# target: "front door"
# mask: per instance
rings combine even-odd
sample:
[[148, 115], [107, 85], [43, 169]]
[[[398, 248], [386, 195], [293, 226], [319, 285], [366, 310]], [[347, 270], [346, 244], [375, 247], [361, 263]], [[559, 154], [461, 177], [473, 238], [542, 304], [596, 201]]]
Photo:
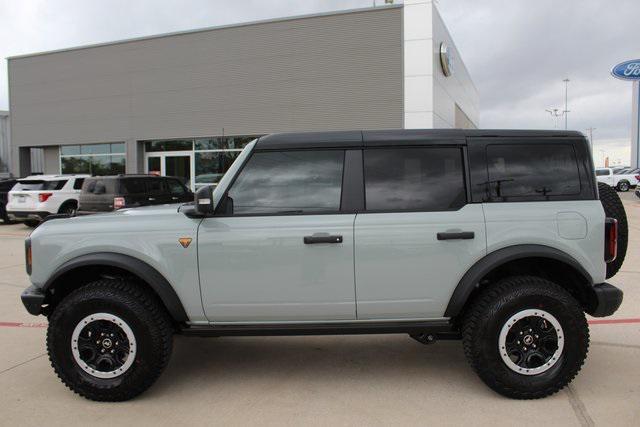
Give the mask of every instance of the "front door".
[[355, 320], [353, 224], [356, 214], [341, 213], [341, 192], [344, 157], [343, 150], [254, 151], [227, 193], [228, 197], [223, 200], [224, 212], [203, 220], [198, 232], [199, 269], [203, 305], [207, 318], [213, 322], [267, 322]]
[[462, 147], [442, 146], [421, 147], [371, 148], [364, 150], [364, 167], [366, 211], [357, 215], [355, 226], [355, 259], [357, 306], [358, 319], [421, 319], [442, 317], [453, 291], [466, 271], [486, 253], [485, 223], [481, 204], [467, 204]]
[[193, 191], [192, 173], [193, 169], [193, 154], [189, 152], [170, 152], [168, 153], [151, 153], [147, 154], [146, 169], [146, 173], [155, 175], [176, 177]]

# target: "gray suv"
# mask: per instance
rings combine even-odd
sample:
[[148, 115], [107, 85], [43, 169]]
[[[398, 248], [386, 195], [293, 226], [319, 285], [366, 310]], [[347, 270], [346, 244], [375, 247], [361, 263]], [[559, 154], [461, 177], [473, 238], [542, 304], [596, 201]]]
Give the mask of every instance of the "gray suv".
[[613, 189], [604, 185], [599, 194], [588, 144], [581, 133], [541, 131], [396, 130], [281, 134], [267, 135], [248, 144], [216, 187], [200, 188], [193, 203], [123, 209], [106, 215], [51, 219], [40, 225], [26, 241], [27, 268], [32, 284], [21, 297], [29, 313], [48, 316], [47, 348], [54, 370], [70, 389], [91, 400], [116, 401], [130, 399], [151, 386], [169, 362], [173, 333], [192, 336], [405, 333], [425, 344], [441, 339], [461, 339], [470, 365], [487, 385], [502, 395], [520, 399], [540, 398], [556, 392], [573, 380], [586, 358], [590, 335], [585, 315], [610, 316], [621, 304], [622, 292], [605, 281], [619, 270], [626, 250], [627, 227], [624, 210]]

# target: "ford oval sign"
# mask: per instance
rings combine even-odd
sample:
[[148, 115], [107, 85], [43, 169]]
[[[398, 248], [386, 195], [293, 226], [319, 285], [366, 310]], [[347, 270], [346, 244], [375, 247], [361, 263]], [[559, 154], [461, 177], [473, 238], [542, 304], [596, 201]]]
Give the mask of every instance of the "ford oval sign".
[[623, 62], [613, 67], [611, 74], [615, 77], [619, 79], [628, 80], [640, 80], [640, 59], [635, 60], [631, 60]]

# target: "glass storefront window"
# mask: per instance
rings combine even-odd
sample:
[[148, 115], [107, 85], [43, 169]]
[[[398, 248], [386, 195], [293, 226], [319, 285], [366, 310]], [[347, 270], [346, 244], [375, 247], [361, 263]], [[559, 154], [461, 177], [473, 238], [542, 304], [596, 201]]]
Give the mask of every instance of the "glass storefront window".
[[195, 184], [215, 184], [219, 181], [238, 155], [239, 155], [240, 151], [227, 151], [223, 152], [196, 152], [195, 157]]
[[80, 145], [70, 145], [66, 146], [61, 146], [61, 155], [75, 155], [80, 154]]
[[195, 142], [195, 150], [215, 150], [238, 149], [242, 149], [251, 141], [257, 137], [255, 136], [230, 136], [228, 137], [220, 137], [196, 139]]
[[125, 154], [126, 152], [125, 143], [113, 143], [111, 144], [110, 145], [110, 152], [115, 154], [116, 153], [121, 154]]
[[[126, 168], [125, 143], [106, 143], [104, 144], [95, 144], [64, 146], [61, 147], [60, 152], [61, 173], [66, 174], [79, 174], [108, 175], [121, 174], [125, 173]], [[110, 154], [112, 153], [123, 153], [121, 154]]]
[[70, 157], [61, 157], [61, 173], [66, 174], [89, 174], [91, 170], [91, 157], [87, 156], [74, 156]]
[[86, 145], [82, 145], [80, 146], [81, 154], [109, 154], [110, 152], [110, 148], [109, 144], [90, 144]]
[[171, 151], [193, 151], [193, 140], [189, 139], [190, 140], [163, 140], [145, 141], [145, 151], [148, 152]]

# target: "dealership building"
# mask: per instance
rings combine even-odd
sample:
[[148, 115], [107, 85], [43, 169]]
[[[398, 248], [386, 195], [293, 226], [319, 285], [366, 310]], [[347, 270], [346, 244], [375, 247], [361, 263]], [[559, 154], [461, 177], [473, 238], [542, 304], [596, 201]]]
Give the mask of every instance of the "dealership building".
[[216, 183], [244, 145], [257, 136], [275, 132], [325, 130], [405, 128], [477, 128], [479, 96], [453, 41], [433, 2], [425, 0], [406, 0], [402, 4], [279, 19], [180, 32], [8, 58], [12, 173], [23, 176], [33, 172], [32, 151], [42, 152], [43, 173], [150, 173], [183, 177], [193, 187]]

